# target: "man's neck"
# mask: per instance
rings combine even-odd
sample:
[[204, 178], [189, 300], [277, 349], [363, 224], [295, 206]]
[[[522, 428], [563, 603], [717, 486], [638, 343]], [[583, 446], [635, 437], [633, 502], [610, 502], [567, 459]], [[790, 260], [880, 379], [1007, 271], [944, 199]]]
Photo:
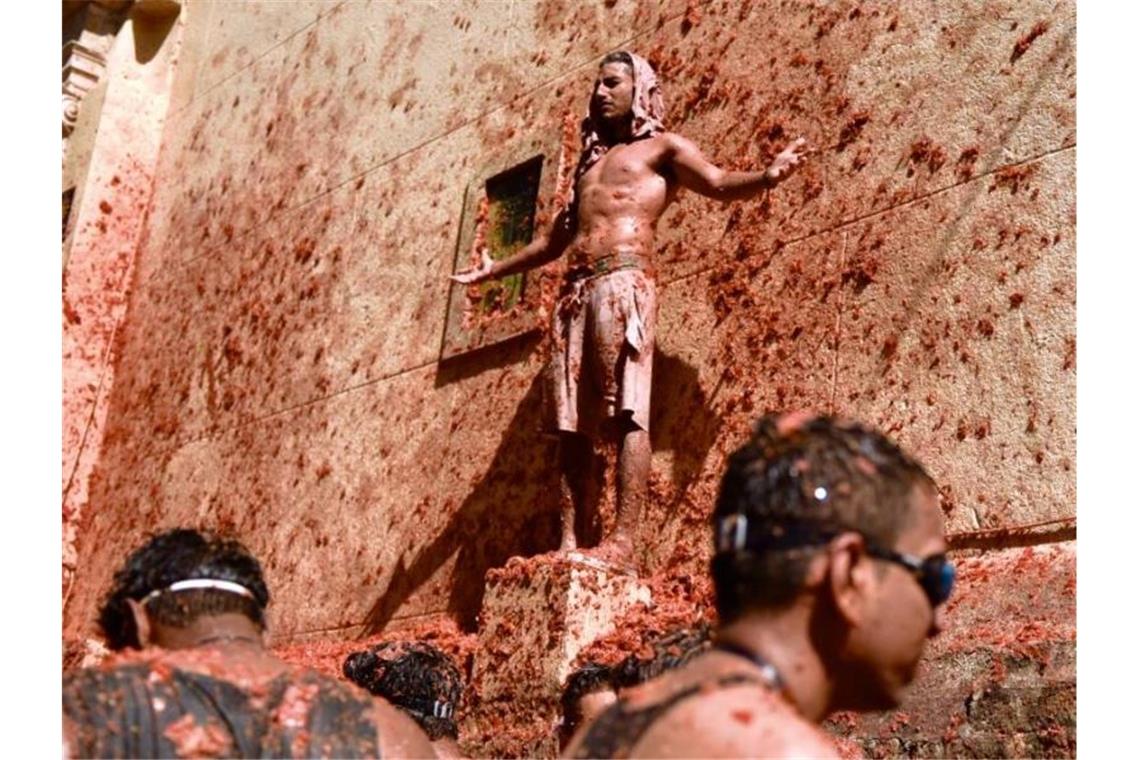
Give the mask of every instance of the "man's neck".
[[603, 121], [600, 125], [599, 130], [599, 134], [602, 140], [606, 145], [611, 146], [621, 143], [628, 142], [632, 137], [632, 115], [622, 121], [617, 123]]
[[449, 737], [443, 737], [431, 742], [432, 746], [439, 758], [462, 758], [463, 754], [458, 744], [457, 740]]
[[802, 716], [813, 723], [821, 721], [829, 712], [833, 686], [829, 675], [819, 654], [813, 646], [809, 630], [810, 611], [797, 604], [788, 609], [769, 613], [750, 613], [719, 630], [718, 639], [744, 648], [768, 661], [779, 673], [785, 692]]
[[256, 624], [247, 617], [236, 613], [224, 613], [220, 615], [200, 617], [184, 627], [155, 626], [152, 644], [168, 650], [188, 649], [207, 646], [227, 647], [233, 645], [260, 648], [264, 646], [262, 633]]

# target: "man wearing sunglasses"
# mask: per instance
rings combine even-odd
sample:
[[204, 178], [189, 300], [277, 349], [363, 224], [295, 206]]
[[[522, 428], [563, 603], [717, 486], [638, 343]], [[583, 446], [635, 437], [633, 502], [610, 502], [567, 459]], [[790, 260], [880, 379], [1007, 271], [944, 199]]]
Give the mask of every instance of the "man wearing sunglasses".
[[568, 757], [837, 756], [835, 745], [817, 724], [836, 710], [883, 710], [897, 706], [916, 671], [926, 640], [940, 632], [939, 607], [949, 597], [955, 574], [948, 560], [936, 487], [922, 467], [881, 434], [854, 423], [799, 413], [761, 418], [748, 441], [729, 458], [714, 513], [712, 574], [720, 623], [712, 649], [687, 665], [630, 691], [577, 735], [567, 750]]

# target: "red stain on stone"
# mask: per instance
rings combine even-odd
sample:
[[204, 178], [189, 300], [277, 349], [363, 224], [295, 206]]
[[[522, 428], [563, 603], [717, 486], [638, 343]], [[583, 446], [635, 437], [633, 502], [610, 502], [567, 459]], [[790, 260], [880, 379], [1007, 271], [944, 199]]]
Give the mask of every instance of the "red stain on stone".
[[70, 324], [74, 324], [77, 325], [81, 323], [80, 315], [74, 307], [66, 297], [63, 298], [63, 311], [65, 320]]
[[963, 150], [958, 159], [956, 165], [956, 172], [960, 181], [968, 181], [973, 175], [974, 166], [980, 154], [980, 150], [976, 145]]
[[835, 148], [836, 152], [842, 152], [846, 147], [857, 139], [865, 126], [870, 122], [871, 118], [870, 114], [866, 111], [861, 111], [852, 115], [845, 123], [840, 133], [839, 140]]
[[1051, 27], [1047, 21], [1042, 20], [1037, 22], [1028, 33], [1018, 40], [1014, 47], [1009, 60], [1011, 64], [1017, 61], [1028, 49], [1035, 40], [1046, 32]]
[[680, 27], [683, 34], [687, 34], [691, 29], [699, 24], [702, 18], [702, 11], [698, 0], [687, 0], [686, 6]]
[[1036, 164], [1024, 164], [1004, 167], [995, 172], [993, 181], [988, 192], [992, 192], [999, 188], [1004, 188], [1009, 190], [1011, 194], [1016, 194], [1022, 186], [1035, 174], [1037, 169]]
[[888, 361], [894, 357], [898, 347], [898, 335], [890, 335], [884, 342], [880, 352], [880, 358], [884, 361]]
[[[945, 163], [946, 159], [944, 150], [929, 138], [925, 136], [911, 144], [908, 156], [910, 162], [915, 166], [925, 164], [931, 174], [936, 173]], [[913, 173], [913, 169], [908, 169], [908, 177]]]
[[1062, 367], [1063, 370], [1070, 370], [1075, 368], [1076, 360], [1076, 341], [1074, 337], [1067, 337], [1065, 340], [1065, 352]]

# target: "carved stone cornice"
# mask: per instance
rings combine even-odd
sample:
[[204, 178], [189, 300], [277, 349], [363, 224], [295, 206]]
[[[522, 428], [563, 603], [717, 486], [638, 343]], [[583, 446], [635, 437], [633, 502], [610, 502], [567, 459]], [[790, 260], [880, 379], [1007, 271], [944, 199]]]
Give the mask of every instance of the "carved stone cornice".
[[62, 79], [63, 134], [66, 138], [74, 127], [78, 118], [79, 106], [84, 96], [97, 84], [106, 68], [106, 59], [104, 55], [83, 45], [75, 40], [64, 45], [64, 61]]
[[131, 0], [96, 0], [85, 4], [71, 14], [83, 14], [76, 19], [80, 25], [78, 33], [63, 45], [62, 94], [62, 129], [65, 140], [74, 128], [78, 118], [81, 103], [85, 95], [98, 84], [106, 69], [106, 62], [117, 33], [122, 26], [131, 5]]

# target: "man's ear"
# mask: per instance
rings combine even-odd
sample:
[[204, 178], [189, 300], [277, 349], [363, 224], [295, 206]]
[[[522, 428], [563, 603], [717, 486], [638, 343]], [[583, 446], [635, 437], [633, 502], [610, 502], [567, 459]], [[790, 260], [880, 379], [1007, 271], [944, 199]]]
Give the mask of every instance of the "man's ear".
[[127, 603], [130, 609], [136, 628], [138, 642], [141, 648], [146, 648], [151, 643], [152, 631], [150, 620], [143, 604], [137, 600], [131, 599], [126, 599]]
[[827, 553], [829, 557], [827, 582], [838, 613], [852, 626], [856, 626], [863, 621], [869, 601], [869, 596], [873, 586], [871, 575], [872, 569], [866, 553], [864, 539], [859, 533], [849, 532], [840, 535], [829, 544]]

